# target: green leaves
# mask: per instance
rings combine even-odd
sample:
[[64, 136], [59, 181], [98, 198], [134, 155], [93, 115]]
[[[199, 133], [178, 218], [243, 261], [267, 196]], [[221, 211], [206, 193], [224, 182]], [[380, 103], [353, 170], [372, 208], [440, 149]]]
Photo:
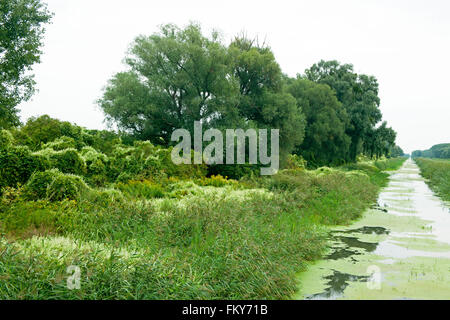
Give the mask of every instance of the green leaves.
[[243, 37], [237, 38], [227, 47], [221, 43], [218, 34], [214, 32], [209, 38], [203, 35], [199, 26], [194, 23], [182, 29], [172, 25], [162, 26], [159, 33], [148, 36], [137, 37], [126, 59], [130, 71], [116, 74], [105, 89], [103, 97], [99, 102], [109, 121], [116, 124], [122, 129], [140, 139], [148, 139], [157, 144], [161, 144], [161, 136], [167, 144], [174, 129], [183, 128], [193, 131], [194, 121], [202, 121], [205, 130], [212, 127], [221, 128], [230, 128], [267, 127], [280, 129], [283, 149], [286, 154], [292, 151], [294, 146], [302, 141], [304, 133], [304, 121], [293, 98], [283, 91], [281, 70], [270, 49]]
[[367, 154], [371, 156], [377, 154], [374, 150], [374, 145], [378, 145], [381, 143], [375, 142], [375, 135], [383, 141], [382, 143], [387, 145], [380, 154], [388, 155], [386, 148], [389, 149], [393, 142], [391, 138], [393, 132], [380, 134], [375, 132], [376, 124], [383, 118], [379, 108], [380, 102], [378, 95], [378, 83], [376, 77], [355, 73], [351, 64], [341, 64], [336, 61], [322, 61], [305, 71], [307, 79], [322, 84], [326, 84], [334, 90], [337, 98], [346, 111], [349, 118], [349, 122], [346, 126], [345, 130], [347, 135], [351, 137], [351, 142], [348, 157], [349, 160], [355, 161], [358, 154], [363, 153]]
[[218, 40], [217, 35], [213, 34], [210, 38], [203, 36], [198, 25], [192, 24], [182, 30], [172, 25], [166, 25], [161, 28], [161, 32], [148, 37], [142, 36], [137, 37], [126, 60], [131, 70], [128, 72], [116, 74], [109, 83], [99, 103], [110, 121], [116, 123], [123, 129], [142, 139], [149, 139], [156, 143], [161, 143], [160, 137], [169, 142], [172, 131], [178, 128], [184, 128], [192, 130], [194, 121], [202, 120], [213, 122], [222, 116], [230, 106], [234, 106], [238, 90], [236, 81], [228, 77], [230, 69], [229, 65], [230, 59], [226, 49]]
[[328, 85], [315, 83], [306, 79], [298, 78], [290, 83], [287, 89], [296, 99], [298, 104], [304, 112], [306, 119], [306, 126], [305, 139], [301, 145], [297, 148], [297, 153], [305, 158], [310, 166], [321, 166], [333, 164], [335, 165], [343, 162], [347, 159], [350, 143], [350, 138], [345, 132], [349, 121], [347, 113], [340, 102], [337, 99], [334, 92]]
[[0, 128], [8, 128], [19, 124], [16, 106], [22, 101], [28, 100], [34, 92], [34, 81], [32, 76], [28, 72], [34, 64], [40, 62], [40, 48], [42, 44], [42, 38], [44, 31], [43, 25], [50, 21], [51, 15], [47, 10], [46, 5], [42, 4], [39, 0], [2, 0], [0, 3]]

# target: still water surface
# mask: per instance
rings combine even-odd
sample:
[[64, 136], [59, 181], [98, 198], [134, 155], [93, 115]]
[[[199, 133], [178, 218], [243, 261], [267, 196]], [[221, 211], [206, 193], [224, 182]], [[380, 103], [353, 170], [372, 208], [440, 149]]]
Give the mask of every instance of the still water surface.
[[330, 232], [330, 250], [323, 260], [309, 266], [308, 270], [299, 275], [300, 287], [294, 299], [450, 299], [450, 207], [434, 195], [420, 175], [419, 167], [409, 158], [401, 168], [391, 174], [389, 185], [380, 192], [377, 206], [367, 211], [359, 221], [347, 227], [335, 227]]

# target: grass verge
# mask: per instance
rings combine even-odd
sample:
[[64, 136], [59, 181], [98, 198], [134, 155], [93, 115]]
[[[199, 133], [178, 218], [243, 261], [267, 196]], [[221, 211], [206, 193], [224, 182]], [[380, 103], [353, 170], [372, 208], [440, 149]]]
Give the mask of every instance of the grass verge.
[[421, 171], [421, 175], [426, 179], [429, 185], [440, 197], [446, 201], [450, 201], [450, 160], [446, 159], [433, 159], [417, 158], [414, 159], [416, 163], [419, 167]]
[[[360, 163], [335, 169], [323, 168], [314, 171], [298, 170], [285, 170], [272, 177], [229, 183], [195, 183], [191, 181], [181, 181], [160, 187], [165, 188], [155, 196], [153, 186], [134, 186], [120, 188], [134, 196], [118, 196], [119, 190], [112, 191], [91, 189], [83, 193], [78, 199], [53, 202], [46, 200], [26, 201], [20, 196], [21, 189], [11, 189], [4, 193], [0, 206], [0, 299], [286, 299], [297, 290], [296, 274], [304, 268], [307, 262], [320, 258], [326, 247], [326, 225], [346, 224], [360, 216], [376, 199], [379, 189], [387, 183], [389, 177], [376, 164]], [[66, 270], [72, 264], [80, 269], [80, 289], [70, 290], [67, 285], [73, 275]], [[390, 158], [385, 165], [389, 168], [397, 168], [402, 161]]]

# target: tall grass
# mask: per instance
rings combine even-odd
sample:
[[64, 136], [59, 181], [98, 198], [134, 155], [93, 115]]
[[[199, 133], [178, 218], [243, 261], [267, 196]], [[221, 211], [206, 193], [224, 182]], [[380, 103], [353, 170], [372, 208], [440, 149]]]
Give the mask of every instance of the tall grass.
[[422, 176], [428, 180], [427, 182], [434, 191], [446, 201], [450, 201], [450, 159], [434, 159], [416, 158], [415, 161], [419, 167], [421, 171]]
[[[76, 201], [66, 200], [59, 202], [21, 200], [20, 190], [10, 190], [0, 204], [0, 229], [2, 236], [0, 243], [0, 299], [282, 299], [291, 296], [296, 290], [296, 274], [304, 268], [306, 262], [320, 258], [326, 246], [325, 225], [345, 224], [358, 217], [376, 198], [380, 185], [387, 182], [387, 176], [374, 165], [357, 165], [356, 171], [350, 168], [306, 170], [285, 170], [270, 178], [260, 178], [241, 183], [238, 189], [235, 184], [201, 183], [206, 186], [193, 186], [191, 181], [176, 183], [176, 191], [195, 188], [195, 192], [182, 192], [180, 197], [169, 196], [175, 186], [167, 186], [168, 191], [156, 195], [135, 182], [131, 188], [122, 188], [129, 196], [99, 197], [96, 190], [87, 191]], [[66, 270], [69, 265], [77, 265], [81, 271], [81, 289], [69, 290], [66, 283], [69, 275]]]

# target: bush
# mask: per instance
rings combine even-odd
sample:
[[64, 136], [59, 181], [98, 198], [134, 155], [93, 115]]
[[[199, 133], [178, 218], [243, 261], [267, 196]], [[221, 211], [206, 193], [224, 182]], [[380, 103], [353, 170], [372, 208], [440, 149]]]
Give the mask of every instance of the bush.
[[35, 172], [24, 187], [23, 192], [24, 197], [29, 200], [33, 200], [44, 199], [47, 195], [47, 191], [48, 187], [56, 177], [63, 175], [58, 169], [50, 169], [52, 170], [47, 170], [43, 172]]
[[1, 165], [0, 170], [0, 188], [8, 186], [11, 187], [15, 187], [19, 184], [24, 184], [30, 177], [33, 172], [43, 170], [49, 168], [49, 163], [46, 158], [38, 155], [32, 154], [30, 149], [25, 146], [18, 146], [2, 150], [0, 148], [0, 161]]
[[112, 204], [110, 203], [117, 202], [122, 203], [125, 199], [123, 194], [121, 191], [114, 189], [106, 189], [104, 190], [100, 190], [91, 192], [90, 195], [91, 198], [89, 200], [94, 203], [100, 206], [106, 207], [110, 205]]
[[133, 175], [127, 172], [121, 172], [118, 176], [115, 181], [117, 183], [127, 183], [131, 180], [133, 179]]
[[87, 169], [87, 176], [96, 175], [102, 175], [106, 174], [107, 167], [108, 161], [108, 157], [104, 154], [97, 151], [91, 147], [84, 147], [81, 152], [82, 156], [85, 161]]
[[14, 139], [11, 133], [7, 130], [0, 130], [0, 150], [5, 150], [11, 147], [13, 144]]
[[49, 148], [55, 150], [55, 151], [59, 151], [70, 148], [76, 148], [76, 143], [74, 139], [70, 137], [65, 136], [61, 136], [51, 142], [44, 144], [42, 148], [45, 149]]
[[74, 175], [67, 174], [65, 175], [57, 175], [52, 181], [49, 185], [47, 189], [47, 198], [52, 201], [61, 201], [66, 199], [74, 200], [78, 198], [83, 191], [88, 190], [88, 186], [87, 186], [82, 178], [78, 176]]
[[119, 190], [133, 198], [148, 198], [146, 199], [155, 198], [162, 198], [165, 194], [164, 190], [161, 185], [152, 182], [147, 180], [143, 181], [129, 181], [126, 183], [119, 183], [116, 185]]
[[241, 164], [229, 165], [223, 164], [221, 165], [212, 165], [208, 166], [208, 175], [217, 175], [226, 176], [232, 179], [236, 179], [237, 180], [247, 176], [251, 176], [253, 175], [260, 176], [260, 168], [258, 165], [246, 164]]
[[289, 155], [287, 160], [286, 167], [288, 169], [305, 169], [307, 166], [307, 161], [302, 158], [304, 157], [294, 154], [290, 155]]
[[231, 180], [233, 179], [228, 180], [227, 177], [223, 177], [220, 175], [212, 175], [211, 177], [207, 178], [206, 177], [199, 179], [195, 179], [195, 183], [200, 186], [207, 186], [222, 187], [226, 185], [236, 185], [239, 183], [235, 180]]
[[[171, 158], [172, 147], [165, 149], [161, 148], [157, 151], [157, 155], [161, 162], [162, 170], [164, 172], [170, 177], [191, 178], [189, 179], [201, 178], [207, 175], [207, 166], [204, 164], [182, 164], [178, 165], [174, 164]], [[193, 151], [192, 156], [193, 158]]]
[[34, 155], [40, 156], [45, 158], [49, 161], [52, 168], [56, 168], [65, 173], [69, 173], [73, 174], [82, 175], [86, 174], [86, 164], [84, 160], [77, 151], [76, 149], [70, 148], [61, 151], [57, 151], [50, 149], [44, 149], [40, 151], [34, 153]]

